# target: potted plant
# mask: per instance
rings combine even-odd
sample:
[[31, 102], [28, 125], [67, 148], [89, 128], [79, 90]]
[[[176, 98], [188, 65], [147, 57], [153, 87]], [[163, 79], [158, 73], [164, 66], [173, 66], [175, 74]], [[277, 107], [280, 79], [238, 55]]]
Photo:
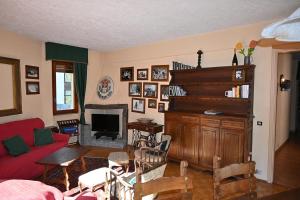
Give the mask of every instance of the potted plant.
[[244, 57], [244, 65], [250, 65], [251, 63], [251, 57], [254, 51], [257, 44], [257, 41], [253, 40], [251, 40], [249, 44], [249, 45], [248, 49], [244, 48], [242, 42], [238, 42], [235, 47], [235, 49], [239, 51], [239, 53], [243, 55]]

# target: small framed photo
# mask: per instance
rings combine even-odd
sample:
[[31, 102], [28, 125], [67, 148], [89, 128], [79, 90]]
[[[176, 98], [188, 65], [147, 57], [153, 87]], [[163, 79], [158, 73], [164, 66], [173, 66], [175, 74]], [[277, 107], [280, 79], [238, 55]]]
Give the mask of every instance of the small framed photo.
[[142, 95], [142, 83], [140, 82], [130, 82], [129, 85], [129, 96], [137, 97], [141, 97]]
[[134, 112], [141, 113], [145, 113], [145, 99], [141, 98], [132, 98], [132, 107], [131, 111]]
[[155, 99], [149, 99], [148, 102], [148, 108], [152, 108], [156, 109], [157, 107], [157, 100]]
[[134, 67], [123, 67], [125, 68], [120, 68], [120, 81], [134, 81]]
[[158, 103], [158, 112], [164, 112], [165, 110], [165, 103]]
[[29, 95], [36, 94], [40, 94], [40, 89], [39, 82], [26, 82], [26, 94]]
[[160, 100], [163, 101], [169, 101], [169, 85], [160, 85]]
[[137, 80], [148, 80], [148, 68], [143, 68], [145, 69], [137, 69]]
[[244, 82], [245, 80], [245, 75], [246, 77], [245, 70], [243, 69], [236, 68], [238, 69], [234, 69], [233, 72], [232, 77], [232, 81], [240, 82]]
[[155, 65], [151, 66], [151, 81], [168, 81], [169, 79], [169, 65]]
[[153, 98], [157, 98], [158, 96], [158, 83], [153, 83], [149, 82], [147, 83], [143, 83], [143, 97]]
[[39, 67], [35, 66], [26, 65], [25, 68], [25, 72], [27, 80], [28, 79], [39, 79]]

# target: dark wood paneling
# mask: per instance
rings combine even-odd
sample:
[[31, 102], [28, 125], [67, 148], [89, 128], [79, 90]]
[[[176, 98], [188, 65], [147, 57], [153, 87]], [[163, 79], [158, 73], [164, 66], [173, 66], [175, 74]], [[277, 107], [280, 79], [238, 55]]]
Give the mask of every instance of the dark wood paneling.
[[244, 146], [243, 141], [244, 143], [244, 132], [239, 130], [229, 129], [225, 129], [221, 128], [220, 133], [220, 154], [222, 162], [222, 166], [225, 166], [234, 163], [239, 163], [244, 161], [243, 155], [244, 151], [243, 150]]
[[181, 136], [181, 142], [182, 152], [183, 158], [189, 162], [189, 163], [198, 164], [198, 139], [200, 131], [200, 127], [199, 124], [186, 123], [183, 127], [183, 133]]
[[212, 169], [213, 165], [213, 159], [214, 155], [218, 155], [219, 133], [219, 128], [203, 126], [201, 126], [200, 142], [199, 149], [199, 155], [200, 153], [199, 161], [200, 165], [205, 168]]

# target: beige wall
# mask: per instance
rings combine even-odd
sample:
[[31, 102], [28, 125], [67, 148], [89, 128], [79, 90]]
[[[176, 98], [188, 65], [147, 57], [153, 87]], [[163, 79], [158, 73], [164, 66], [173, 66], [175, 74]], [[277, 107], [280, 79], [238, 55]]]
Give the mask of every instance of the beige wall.
[[[25, 84], [26, 79], [25, 78], [25, 65], [41, 66], [42, 51], [42, 43], [38, 41], [35, 41], [25, 37], [18, 35], [17, 34], [0, 29], [0, 56], [13, 58], [20, 59], [21, 83], [22, 102], [22, 106], [23, 114], [6, 117], [0, 117], [0, 123], [20, 119], [33, 117], [42, 117], [41, 109], [42, 105], [41, 103], [42, 101], [41, 95], [26, 95]], [[40, 66], [40, 70], [43, 74], [44, 69]], [[35, 79], [28, 79], [29, 82]], [[0, 74], [0, 77], [4, 74]]]
[[[15, 120], [35, 117], [39, 117], [43, 119], [47, 125], [51, 125], [55, 124], [57, 120], [74, 118], [78, 118], [78, 114], [70, 114], [53, 116], [52, 111], [52, 90], [51, 61], [45, 61], [45, 47], [44, 42], [33, 40], [15, 33], [0, 29], [0, 56], [20, 59], [21, 79], [22, 107], [23, 114], [4, 117], [0, 117], [0, 123]], [[86, 100], [88, 104], [92, 102], [96, 99], [96, 88], [95, 83], [99, 80], [99, 76], [101, 64], [100, 54], [98, 52], [89, 50], [89, 55], [88, 74]], [[25, 79], [25, 65], [30, 65], [39, 66], [40, 74], [40, 79], [38, 80], [40, 84], [40, 95], [26, 95], [25, 84], [26, 81], [37, 81], [33, 79]], [[0, 74], [0, 79], [2, 79], [3, 74]]]
[[[288, 139], [289, 135], [290, 113], [290, 104], [291, 90], [284, 91], [280, 91], [280, 87], [278, 87], [277, 100], [276, 128], [275, 143], [275, 150], [276, 150], [283, 145], [286, 140]], [[280, 53], [278, 56], [278, 70], [277, 72], [278, 84], [279, 86], [280, 76], [282, 73], [286, 79], [291, 80], [292, 72], [292, 57], [290, 53]]]

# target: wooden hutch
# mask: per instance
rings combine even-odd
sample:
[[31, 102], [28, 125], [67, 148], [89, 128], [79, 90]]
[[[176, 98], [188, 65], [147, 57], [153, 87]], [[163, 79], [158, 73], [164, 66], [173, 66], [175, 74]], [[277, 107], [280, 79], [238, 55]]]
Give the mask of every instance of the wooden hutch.
[[[216, 155], [220, 156], [222, 160], [222, 166], [234, 163], [243, 162], [248, 160], [249, 155], [251, 155], [252, 141], [253, 107], [254, 69], [254, 65], [242, 65], [233, 67], [231, 66], [208, 68], [183, 70], [171, 70], [171, 77], [170, 85], [180, 86], [187, 92], [187, 96], [180, 96], [170, 97], [169, 109], [165, 113], [165, 132], [173, 137], [168, 156], [170, 160], [187, 160], [191, 166], [197, 167], [206, 170], [212, 170], [213, 164], [213, 156]], [[233, 98], [225, 96], [225, 91], [230, 90], [234, 87], [243, 85], [249, 85], [249, 98]], [[244, 78], [240, 81], [234, 80], [233, 76], [237, 69], [243, 71]], [[223, 112], [217, 115], [205, 115], [203, 111], [211, 109]]]

